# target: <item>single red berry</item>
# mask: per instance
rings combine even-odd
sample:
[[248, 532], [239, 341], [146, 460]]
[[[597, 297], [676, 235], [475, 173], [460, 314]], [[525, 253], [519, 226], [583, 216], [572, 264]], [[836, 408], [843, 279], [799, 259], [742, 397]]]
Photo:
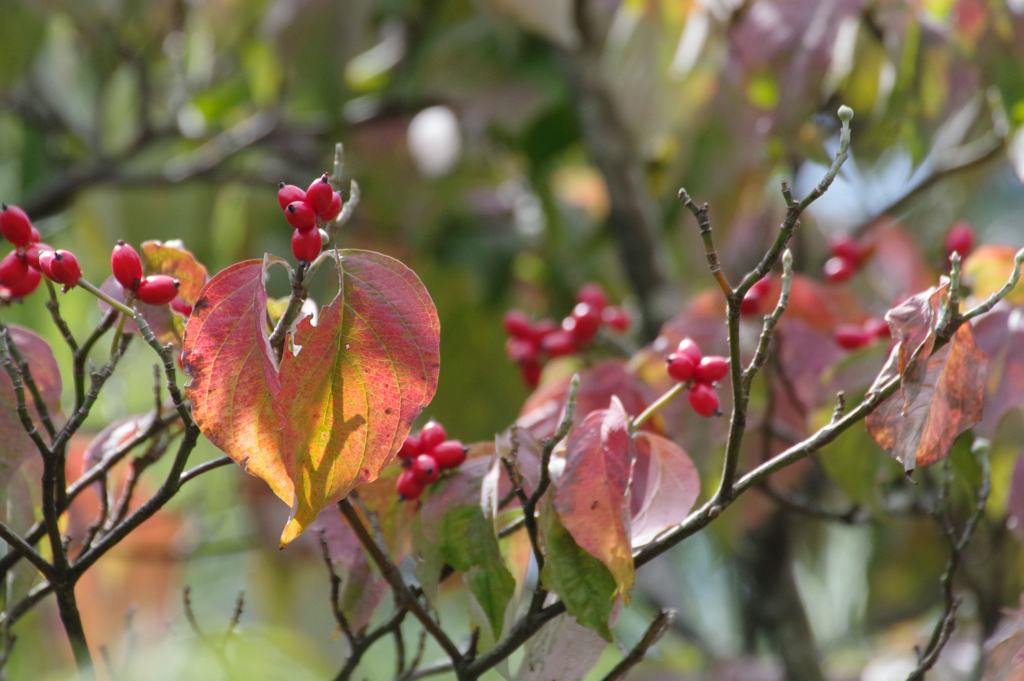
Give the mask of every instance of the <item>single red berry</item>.
[[575, 306], [570, 316], [563, 321], [562, 327], [571, 333], [577, 347], [582, 347], [588, 344], [594, 338], [601, 324], [601, 310], [587, 303], [580, 302]]
[[539, 352], [539, 346], [531, 339], [511, 337], [506, 340], [505, 348], [508, 356], [513, 362], [518, 364], [537, 361]]
[[23, 298], [31, 294], [38, 286], [42, 279], [42, 275], [39, 270], [29, 268], [27, 273], [18, 284], [12, 286], [5, 284], [4, 286], [8, 291], [9, 298]]
[[764, 311], [765, 297], [771, 287], [771, 279], [767, 277], [758, 281], [749, 289], [741, 303], [741, 315], [748, 316], [760, 314]]
[[285, 210], [289, 204], [298, 201], [304, 201], [306, 194], [300, 187], [287, 184], [282, 181], [279, 185], [279, 189], [277, 197], [282, 210]]
[[529, 339], [533, 339], [533, 330], [529, 319], [525, 313], [517, 309], [513, 309], [506, 312], [503, 318], [503, 326], [507, 334], [512, 337], [518, 338]]
[[305, 202], [315, 211], [316, 215], [323, 217], [330, 209], [334, 193], [326, 173], [322, 177], [314, 181], [306, 191]]
[[180, 284], [179, 280], [166, 275], [153, 275], [142, 280], [137, 287], [136, 294], [141, 301], [150, 305], [159, 306], [169, 304], [177, 295]]
[[871, 343], [874, 338], [874, 336], [861, 327], [850, 325], [840, 325], [836, 328], [835, 335], [835, 342], [841, 347], [847, 350], [855, 350]]
[[398, 457], [404, 459], [411, 460], [413, 459], [423, 452], [419, 437], [409, 434], [398, 451]]
[[525, 362], [519, 365], [521, 378], [526, 386], [531, 389], [536, 388], [539, 383], [542, 370], [540, 363], [536, 361], [531, 362]]
[[19, 251], [15, 250], [7, 254], [0, 262], [0, 282], [9, 288], [18, 284], [28, 274], [29, 266], [26, 256]]
[[341, 196], [339, 192], [333, 192], [331, 202], [329, 208], [322, 214], [320, 216], [323, 221], [329, 222], [337, 218], [341, 211], [343, 206]]
[[442, 425], [437, 422], [432, 420], [425, 425], [420, 433], [421, 452], [429, 453], [433, 448], [446, 440], [446, 432]]
[[975, 235], [974, 230], [971, 224], [965, 221], [961, 221], [954, 224], [950, 229], [946, 237], [944, 246], [947, 257], [951, 257], [952, 253], [956, 252], [963, 258], [967, 257], [973, 250], [975, 242]]
[[693, 375], [695, 364], [692, 358], [687, 354], [676, 352], [668, 356], [666, 369], [670, 377], [680, 382], [687, 382]]
[[586, 283], [578, 290], [577, 297], [577, 303], [585, 303], [600, 312], [604, 310], [608, 303], [607, 297], [603, 288], [600, 284], [594, 283]]
[[44, 251], [39, 254], [39, 269], [41, 273], [51, 280], [53, 280], [54, 276], [51, 269], [55, 254], [55, 251]]
[[884, 318], [873, 317], [868, 319], [864, 322], [863, 329], [867, 333], [873, 338], [878, 339], [887, 338], [891, 338], [891, 330], [888, 323]]
[[548, 319], [544, 319], [537, 322], [531, 326], [531, 334], [534, 340], [538, 343], [542, 343], [544, 338], [549, 334], [559, 329], [559, 325], [554, 320]]
[[297, 229], [293, 232], [291, 243], [293, 254], [298, 262], [304, 261], [311, 264], [321, 252], [322, 240], [318, 230], [312, 230], [304, 231]]
[[440, 472], [440, 468], [434, 457], [429, 454], [421, 454], [414, 459], [410, 469], [419, 480], [425, 484], [429, 484], [434, 482], [438, 479]]
[[50, 271], [51, 277], [55, 282], [71, 288], [76, 285], [81, 277], [81, 269], [76, 257], [73, 253], [65, 250], [58, 250], [54, 252], [50, 266]]
[[551, 332], [545, 335], [541, 343], [541, 348], [550, 358], [555, 358], [572, 354], [576, 351], [576, 347], [572, 333], [563, 329], [559, 329]]
[[688, 397], [689, 403], [696, 413], [704, 417], [708, 417], [721, 415], [720, 402], [716, 391], [708, 383], [697, 383], [689, 390]]
[[41, 240], [41, 236], [38, 230], [32, 225], [29, 241], [29, 243], [39, 243]]
[[143, 276], [143, 267], [139, 255], [133, 247], [120, 239], [112, 251], [111, 262], [112, 271], [115, 278], [122, 287], [129, 290], [135, 290]]
[[446, 440], [433, 448], [431, 454], [440, 469], [445, 470], [457, 468], [466, 459], [467, 449], [460, 440]]
[[847, 235], [837, 235], [830, 239], [831, 252], [833, 256], [845, 259], [856, 265], [861, 261], [864, 252], [854, 239]]
[[29, 218], [23, 210], [16, 206], [9, 206], [3, 203], [0, 212], [0, 234], [17, 248], [31, 242], [33, 227]]
[[397, 492], [403, 500], [415, 500], [421, 495], [425, 488], [426, 484], [419, 479], [411, 469], [405, 469], [399, 476], [397, 483]]
[[26, 260], [29, 266], [34, 268], [40, 271], [39, 260], [39, 255], [45, 251], [54, 251], [55, 249], [50, 245], [43, 243], [30, 243], [24, 250]]
[[306, 232], [316, 229], [316, 214], [312, 208], [306, 203], [302, 201], [295, 201], [287, 206], [285, 210], [285, 216], [287, 221], [294, 229]]
[[702, 357], [702, 353], [696, 343], [690, 338], [686, 336], [680, 343], [677, 349], [677, 353], [687, 355], [693, 361], [694, 365], [698, 365]]
[[716, 383], [724, 378], [729, 373], [729, 363], [726, 358], [719, 356], [707, 356], [702, 358], [700, 363], [694, 369], [694, 377], [697, 382], [702, 383], [711, 384]]
[[177, 296], [170, 304], [170, 308], [174, 311], [187, 319], [192, 314], [193, 306], [183, 299]]
[[629, 313], [621, 307], [615, 306], [607, 306], [601, 313], [601, 322], [618, 332], [627, 332], [631, 324], [631, 319]]
[[841, 283], [850, 279], [857, 272], [857, 266], [855, 262], [839, 256], [835, 256], [826, 261], [824, 268], [824, 275], [831, 283]]

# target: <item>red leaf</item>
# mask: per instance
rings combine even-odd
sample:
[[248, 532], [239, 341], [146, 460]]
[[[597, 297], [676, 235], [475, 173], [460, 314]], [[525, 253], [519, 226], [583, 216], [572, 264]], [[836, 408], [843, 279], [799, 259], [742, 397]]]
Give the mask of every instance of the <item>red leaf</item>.
[[615, 579], [618, 592], [624, 595], [633, 587], [634, 568], [631, 550], [629, 518], [630, 502], [630, 475], [635, 455], [628, 431], [628, 416], [617, 398], [612, 397], [609, 409], [594, 411], [587, 415], [579, 428], [570, 435], [567, 445], [565, 471], [558, 480], [553, 505], [563, 525], [579, 546], [604, 563]]
[[634, 510], [631, 524], [632, 546], [636, 548], [652, 541], [656, 535], [668, 528], [678, 524], [685, 519], [700, 493], [700, 478], [695, 466], [686, 453], [672, 441], [651, 433], [641, 432], [635, 436], [636, 459], [634, 470], [632, 497]]
[[[867, 428], [878, 444], [901, 462], [908, 473], [918, 466], [928, 466], [946, 457], [956, 438], [965, 430], [980, 422], [982, 415], [986, 358], [974, 341], [970, 325], [965, 323], [958, 330], [951, 344], [944, 347], [926, 362], [920, 379], [915, 382], [914, 398], [905, 404], [900, 395], [893, 395], [867, 417]], [[893, 358], [877, 379], [873, 390], [893, 377]]]
[[979, 346], [988, 356], [988, 380], [982, 421], [978, 429], [989, 438], [993, 438], [1003, 416], [1009, 411], [1024, 403], [1024, 309], [1016, 308], [1012, 309], [1001, 304], [975, 321], [974, 329], [975, 336]]
[[197, 422], [208, 438], [236, 461], [269, 484], [276, 494], [292, 506], [293, 516], [282, 536], [282, 547], [301, 533], [323, 508], [340, 500], [356, 485], [373, 480], [396, 453], [416, 418], [435, 393], [439, 364], [439, 325], [433, 304], [417, 276], [393, 258], [369, 252], [349, 250], [339, 252], [343, 280], [340, 294], [321, 313], [315, 328], [307, 317], [299, 323], [293, 343], [302, 350], [296, 354], [286, 351], [278, 370], [268, 340], [264, 262], [248, 261], [233, 266], [215, 276], [202, 291], [187, 328], [183, 361], [193, 379], [187, 388]]
[[935, 326], [938, 321], [942, 297], [946, 286], [932, 288], [909, 298], [902, 304], [890, 310], [886, 315], [886, 319], [889, 323], [893, 339], [899, 342], [896, 353], [898, 374], [901, 378], [901, 388], [907, 408], [913, 402], [923, 382], [935, 341]]

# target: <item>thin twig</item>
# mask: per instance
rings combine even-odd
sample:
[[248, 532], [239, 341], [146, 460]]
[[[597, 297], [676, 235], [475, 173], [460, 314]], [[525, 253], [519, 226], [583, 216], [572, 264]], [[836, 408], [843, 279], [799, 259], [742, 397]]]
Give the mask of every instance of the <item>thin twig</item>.
[[706, 256], [711, 273], [723, 292], [727, 297], [733, 295], [733, 290], [721, 269], [713, 239], [713, 234], [708, 215], [709, 209], [707, 202], [698, 207], [682, 187], [678, 193], [678, 198], [691, 212], [697, 220], [701, 237], [704, 243]]
[[603, 681], [622, 681], [631, 669], [643, 659], [649, 649], [659, 641], [669, 628], [677, 614], [675, 610], [667, 609], [661, 611], [636, 644], [624, 658], [603, 677]]

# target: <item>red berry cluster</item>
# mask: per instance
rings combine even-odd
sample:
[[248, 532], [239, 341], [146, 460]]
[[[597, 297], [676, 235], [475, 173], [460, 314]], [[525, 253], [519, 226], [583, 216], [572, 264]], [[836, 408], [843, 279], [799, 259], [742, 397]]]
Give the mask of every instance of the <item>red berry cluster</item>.
[[524, 312], [512, 309], [504, 316], [504, 328], [509, 337], [506, 342], [506, 351], [510, 359], [519, 365], [523, 381], [530, 388], [537, 387], [544, 358], [551, 359], [572, 354], [586, 348], [593, 340], [602, 324], [618, 332], [626, 332], [631, 324], [629, 314], [621, 307], [608, 305], [607, 297], [602, 287], [595, 283], [588, 283], [581, 287], [577, 294], [577, 304], [570, 315], [563, 320], [560, 326], [553, 320], [547, 319], [532, 323]]
[[321, 234], [320, 226], [337, 218], [343, 208], [340, 193], [333, 191], [327, 173], [313, 182], [306, 191], [295, 185], [279, 184], [278, 200], [288, 222], [294, 229], [292, 240], [292, 251], [296, 259], [301, 262], [312, 263], [320, 253], [324, 238]]
[[846, 324], [838, 325], [835, 332], [835, 342], [842, 348], [848, 350], [855, 350], [868, 345], [877, 340], [891, 338], [890, 326], [884, 319], [874, 317], [866, 320], [861, 326]]
[[832, 256], [824, 265], [824, 275], [831, 283], [841, 283], [850, 279], [860, 268], [870, 254], [869, 250], [861, 247], [852, 237], [841, 235], [830, 240]]
[[703, 356], [698, 346], [691, 338], [687, 337], [681, 341], [676, 351], [667, 357], [667, 371], [670, 377], [680, 382], [689, 383], [688, 400], [693, 410], [702, 416], [708, 417], [721, 415], [720, 402], [713, 386], [729, 373], [729, 364], [726, 358], [719, 356]]
[[397, 490], [402, 499], [415, 500], [421, 495], [427, 485], [437, 481], [441, 471], [459, 467], [466, 458], [467, 450], [459, 440], [446, 440], [446, 434], [443, 426], [435, 421], [430, 421], [423, 428], [418, 436], [409, 434], [398, 453], [404, 470], [399, 477], [397, 483]]
[[768, 302], [767, 295], [772, 286], [771, 277], [765, 277], [754, 284], [748, 291], [741, 303], [740, 315], [749, 316], [763, 314], [767, 313], [766, 305]]
[[174, 310], [187, 317], [191, 312], [191, 306], [177, 298], [180, 281], [167, 275], [153, 275], [143, 278], [143, 267], [140, 257], [133, 247], [120, 239], [112, 251], [111, 266], [115, 278], [125, 290], [126, 297], [135, 297], [147, 304], [157, 306], [170, 304]]
[[972, 225], [964, 220], [956, 223], [952, 226], [947, 234], [944, 245], [947, 260], [955, 252], [959, 254], [961, 258], [966, 258], [973, 250], [975, 243], [975, 233]]
[[0, 210], [0, 234], [16, 247], [0, 261], [0, 300], [5, 302], [26, 297], [36, 289], [44, 274], [51, 280], [68, 288], [75, 286], [81, 277], [81, 270], [77, 259], [71, 252], [64, 250], [55, 250], [52, 246], [42, 243], [40, 235], [25, 212], [17, 207], [4, 204]]

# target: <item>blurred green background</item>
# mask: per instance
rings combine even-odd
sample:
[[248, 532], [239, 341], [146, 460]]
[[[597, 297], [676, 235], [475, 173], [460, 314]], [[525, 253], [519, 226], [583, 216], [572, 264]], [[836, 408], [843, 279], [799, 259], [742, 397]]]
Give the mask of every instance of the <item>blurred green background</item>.
[[[504, 354], [501, 315], [516, 306], [537, 317], [566, 315], [581, 283], [598, 281], [640, 320], [625, 343], [639, 348], [696, 293], [711, 285], [698, 232], [675, 198], [679, 187], [710, 205], [721, 257], [732, 280], [756, 263], [785, 213], [778, 182], [789, 177], [801, 195], [816, 182], [835, 147], [838, 105], [853, 107], [853, 157], [831, 193], [806, 217], [794, 243], [798, 269], [819, 277], [830, 235], [863, 232], [883, 214], [899, 221], [915, 238], [926, 262], [940, 263], [942, 236], [955, 220], [972, 220], [981, 242], [1023, 245], [1024, 3], [975, 0], [225, 0], [0, 0], [0, 199], [26, 208], [48, 243], [77, 253], [87, 279], [102, 282], [115, 240], [180, 239], [211, 272], [267, 252], [289, 257], [289, 229], [275, 201], [279, 180], [305, 186], [332, 165], [334, 144], [345, 145], [345, 181], [358, 181], [362, 199], [339, 241], [397, 256], [421, 276], [439, 311], [443, 333], [440, 389], [426, 412], [463, 441], [489, 440], [514, 420], [528, 392]], [[188, 583], [200, 622], [214, 632], [225, 626], [239, 589], [247, 593], [237, 650], [238, 678], [331, 679], [345, 654], [326, 603], [328, 582], [312, 542], [278, 553], [275, 538], [288, 509], [233, 466], [190, 483], [151, 535], [97, 565], [86, 621], [124, 679], [220, 679], [221, 670], [184, 625], [179, 588]], [[791, 522], [792, 573], [830, 678], [894, 679], [870, 667], [903, 664], [936, 605], [944, 548], [926, 521], [900, 518], [854, 527]], [[755, 522], [744, 516], [680, 547], [657, 566], [615, 631], [628, 646], [640, 635], [654, 604], [675, 603], [685, 614], [642, 678], [778, 678], [782, 672], [744, 603], [742, 536]], [[1004, 529], [1009, 482], [1024, 424], [1015, 411], [1001, 429], [995, 509], [982, 540], [1003, 571], [992, 602], [965, 605], [967, 639], [992, 633], [975, 613], [1013, 604], [1020, 587], [1020, 551]], [[69, 667], [57, 621], [49, 603], [17, 626], [18, 641], [5, 673], [11, 679], [67, 678]], [[92, 431], [152, 405], [151, 354], [137, 343], [87, 422]], [[38, 294], [0, 313], [47, 336], [64, 367], [70, 362]], [[72, 290], [61, 307], [76, 333], [85, 334], [100, 316], [92, 297]], [[883, 458], [872, 442], [852, 435], [836, 447], [837, 458], [868, 457], [868, 486]], [[366, 678], [391, 678], [394, 655], [383, 642], [364, 665]], [[905, 290], [881, 294], [861, 281], [852, 290], [881, 313]], [[465, 628], [465, 597], [453, 591], [442, 617]], [[715, 455], [692, 453], [703, 473], [714, 475]], [[334, 292], [324, 275], [312, 294], [323, 305]], [[204, 441], [191, 463], [219, 455]], [[609, 668], [622, 654], [612, 646], [598, 671]], [[286, 281], [271, 279], [271, 295], [286, 295]]]

